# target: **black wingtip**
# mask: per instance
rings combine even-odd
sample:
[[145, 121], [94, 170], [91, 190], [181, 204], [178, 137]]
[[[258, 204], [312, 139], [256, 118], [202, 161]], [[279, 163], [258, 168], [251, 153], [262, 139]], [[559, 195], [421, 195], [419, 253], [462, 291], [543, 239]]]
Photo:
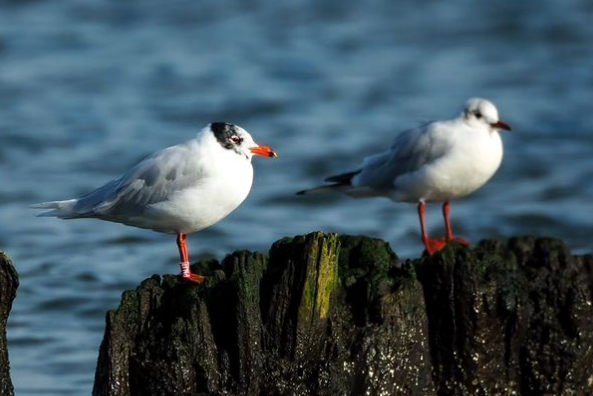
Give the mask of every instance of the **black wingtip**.
[[295, 194], [298, 195], [305, 195], [305, 194], [307, 190], [302, 190], [300, 191], [299, 191]]
[[350, 185], [353, 177], [359, 174], [362, 170], [358, 170], [341, 174], [329, 177], [324, 180], [327, 182], [332, 182], [337, 183], [343, 185]]

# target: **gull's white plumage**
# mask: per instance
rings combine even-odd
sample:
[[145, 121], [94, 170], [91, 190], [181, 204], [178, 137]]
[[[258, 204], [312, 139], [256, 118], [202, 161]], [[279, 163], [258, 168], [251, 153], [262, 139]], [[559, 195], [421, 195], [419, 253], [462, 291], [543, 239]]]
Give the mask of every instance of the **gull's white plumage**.
[[341, 191], [353, 197], [386, 197], [398, 202], [420, 202], [423, 239], [428, 239], [424, 229], [424, 202], [445, 201], [445, 218], [449, 239], [453, 238], [448, 218], [449, 201], [463, 197], [475, 191], [487, 182], [500, 166], [503, 156], [503, 145], [498, 130], [511, 128], [500, 120], [496, 108], [489, 100], [474, 98], [467, 102], [462, 113], [454, 119], [443, 121], [435, 121], [401, 133], [395, 139], [389, 150], [366, 157], [359, 168], [355, 171], [331, 177], [325, 181], [336, 183], [300, 192], [302, 194], [335, 190]]
[[65, 219], [94, 218], [162, 232], [183, 235], [203, 230], [225, 217], [242, 203], [249, 193], [253, 178], [252, 155], [276, 156], [272, 150], [264, 146], [258, 146], [243, 128], [225, 123], [213, 123], [199, 132], [195, 138], [184, 143], [161, 150], [147, 157], [119, 178], [112, 181], [84, 196], [74, 199], [41, 203], [31, 206], [38, 209], [50, 209], [39, 216], [53, 216]]
[[76, 199], [37, 204], [33, 208], [55, 208], [40, 216], [54, 216], [66, 219], [79, 218], [97, 218], [167, 233], [190, 233], [199, 231], [219, 221], [240, 205], [248, 195], [253, 180], [253, 170], [250, 158], [238, 155], [233, 151], [225, 149], [219, 144], [209, 129], [205, 128], [193, 139], [182, 144], [170, 147], [150, 155], [127, 172], [121, 177], [86, 195]]
[[503, 147], [499, 133], [484, 127], [472, 128], [458, 120], [442, 122], [434, 122], [418, 128], [404, 132], [398, 136], [390, 150], [364, 159], [360, 172], [351, 179], [351, 188], [345, 192], [353, 197], [372, 196], [385, 196], [397, 202], [439, 201], [454, 200], [470, 194], [488, 181], [499, 167], [503, 156]]

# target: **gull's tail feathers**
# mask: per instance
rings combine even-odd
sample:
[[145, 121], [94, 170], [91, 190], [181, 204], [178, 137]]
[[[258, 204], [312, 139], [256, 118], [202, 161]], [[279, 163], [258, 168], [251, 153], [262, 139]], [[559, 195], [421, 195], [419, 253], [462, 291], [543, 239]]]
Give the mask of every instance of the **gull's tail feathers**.
[[70, 199], [70, 200], [46, 202], [30, 205], [30, 208], [37, 209], [49, 209], [36, 215], [39, 217], [56, 217], [64, 219], [70, 219], [80, 217], [74, 210], [74, 206], [75, 206], [78, 200], [76, 199]]
[[316, 194], [328, 192], [347, 192], [352, 186], [352, 178], [361, 172], [361, 170], [350, 172], [330, 177], [324, 180], [327, 182], [335, 183], [329, 185], [321, 186], [310, 189], [304, 190], [297, 192], [297, 195]]

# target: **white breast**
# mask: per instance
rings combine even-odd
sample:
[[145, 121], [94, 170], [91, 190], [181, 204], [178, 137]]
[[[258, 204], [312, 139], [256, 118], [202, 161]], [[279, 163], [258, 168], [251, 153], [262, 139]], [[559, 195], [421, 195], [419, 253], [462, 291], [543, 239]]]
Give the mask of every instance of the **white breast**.
[[177, 233], [193, 233], [204, 229], [216, 223], [225, 217], [240, 205], [246, 198], [251, 188], [253, 177], [253, 169], [250, 160], [231, 150], [222, 149], [201, 153], [200, 164], [203, 170], [202, 176], [195, 185], [172, 194], [167, 201], [161, 202], [151, 206], [144, 215], [150, 218], [152, 225], [148, 227], [160, 232]]

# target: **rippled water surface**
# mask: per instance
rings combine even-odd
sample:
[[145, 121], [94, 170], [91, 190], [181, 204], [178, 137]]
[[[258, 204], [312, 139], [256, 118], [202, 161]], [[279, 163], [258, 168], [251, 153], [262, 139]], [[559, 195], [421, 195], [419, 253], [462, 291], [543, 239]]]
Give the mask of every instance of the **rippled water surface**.
[[[259, 143], [272, 145], [281, 157], [275, 161], [256, 159], [254, 189], [245, 203], [228, 218], [207, 231], [189, 236], [190, 253], [220, 257], [234, 249], [266, 250], [279, 237], [317, 230], [377, 236], [388, 240], [400, 256], [418, 256], [421, 252], [415, 207], [380, 199], [355, 201], [342, 196], [296, 197], [293, 192], [319, 183], [324, 176], [349, 170], [366, 155], [385, 147], [397, 132], [425, 120], [454, 116], [468, 97], [478, 95], [492, 99], [514, 131], [504, 135], [506, 153], [503, 165], [493, 180], [477, 193], [452, 205], [455, 230], [473, 240], [522, 234], [551, 235], [564, 238], [575, 253], [593, 251], [593, 5], [590, 1], [444, 2], [343, 1], [245, 2], [19, 1], [0, 1], [0, 247], [12, 257], [22, 279], [8, 327], [13, 380], [18, 395], [90, 395], [106, 310], [116, 308], [121, 293], [152, 274], [176, 272], [176, 247], [172, 236], [91, 220], [69, 221], [35, 217], [27, 204], [80, 195], [115, 177], [150, 152], [189, 139], [212, 119], [237, 123], [250, 131]], [[429, 207], [431, 231], [442, 232], [439, 206]]]

